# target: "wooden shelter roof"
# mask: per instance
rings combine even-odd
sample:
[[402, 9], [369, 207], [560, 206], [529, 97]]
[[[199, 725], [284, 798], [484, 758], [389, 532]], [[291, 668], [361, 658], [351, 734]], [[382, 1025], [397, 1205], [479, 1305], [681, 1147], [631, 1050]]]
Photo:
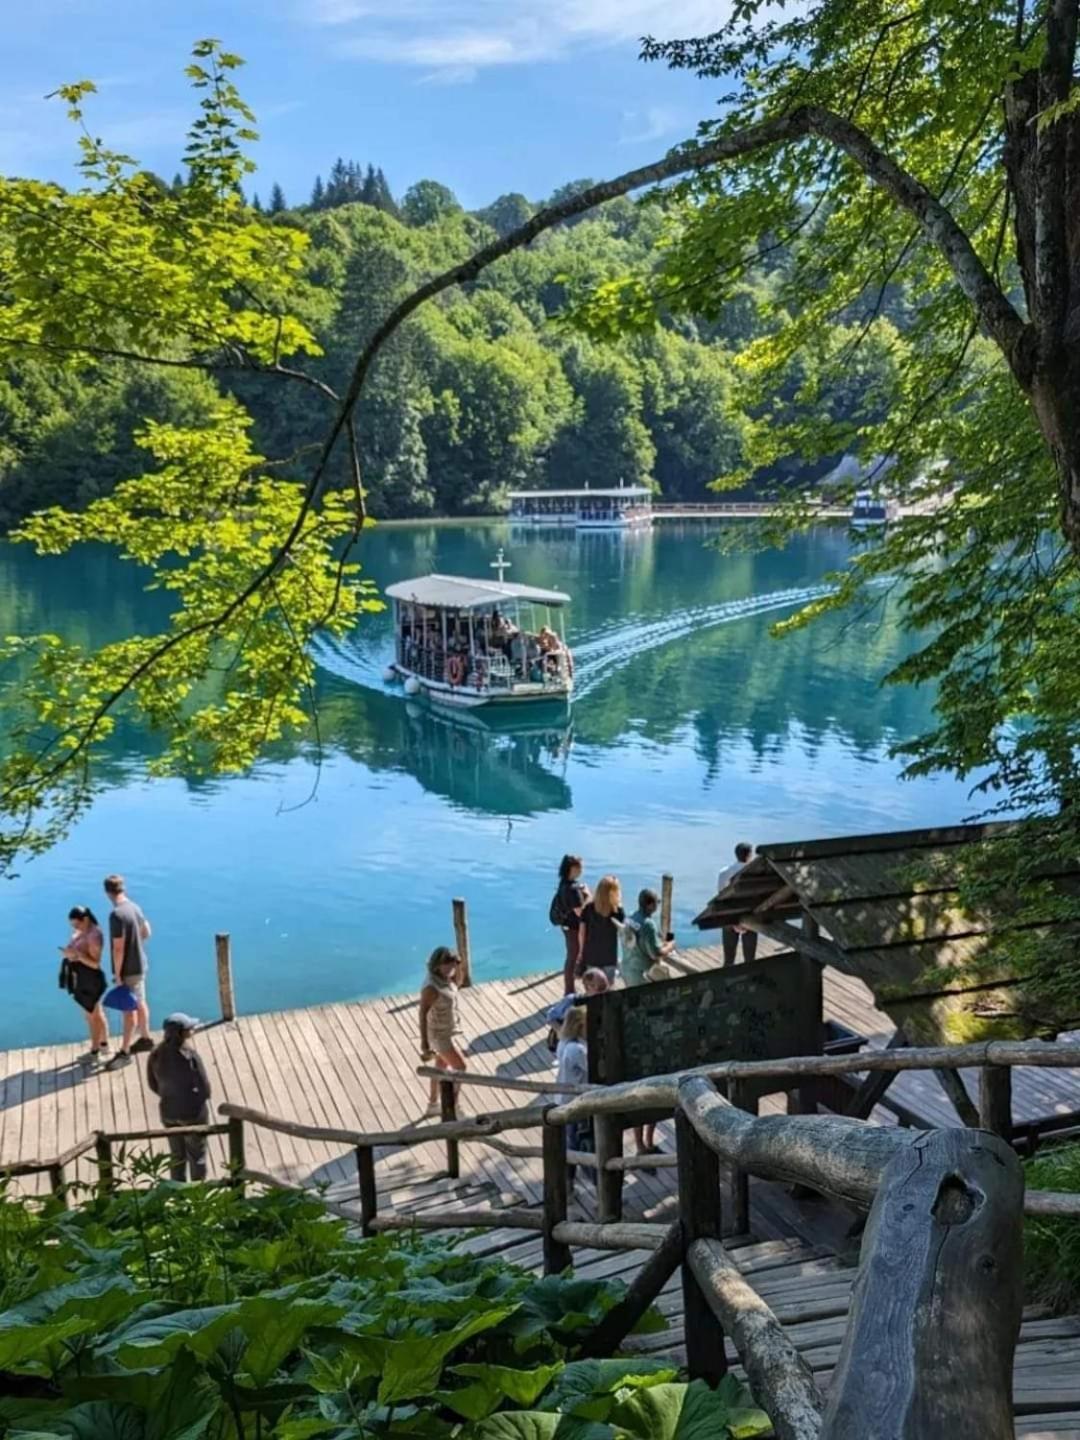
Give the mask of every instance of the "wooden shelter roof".
[[[962, 981], [955, 978], [987, 951], [990, 937], [1018, 927], [1006, 903], [991, 911], [976, 912], [960, 904], [959, 879], [990, 848], [1023, 832], [1019, 821], [883, 833], [792, 844], [765, 845], [694, 920], [701, 930], [741, 924], [797, 945], [816, 957], [864, 980], [899, 1025], [906, 1014], [922, 1020], [935, 1011], [935, 1022], [918, 1026], [924, 1035], [947, 1039], [949, 1011], [1002, 1008], [993, 994], [1015, 983], [1000, 973]], [[1045, 920], [1026, 918], [1023, 928], [1039, 932], [1055, 924], [1049, 914]], [[1080, 877], [1080, 863], [1054, 878], [1059, 881]], [[984, 992], [982, 1006], [971, 999], [975, 992]], [[789, 922], [802, 916], [801, 931]], [[932, 973], [936, 968], [945, 972], [938, 981]]]

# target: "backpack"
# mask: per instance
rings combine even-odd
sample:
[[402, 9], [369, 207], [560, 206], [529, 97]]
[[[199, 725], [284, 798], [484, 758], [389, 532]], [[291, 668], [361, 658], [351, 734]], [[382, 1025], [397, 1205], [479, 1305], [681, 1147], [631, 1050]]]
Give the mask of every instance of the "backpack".
[[573, 912], [567, 901], [562, 883], [561, 882], [552, 898], [549, 908], [549, 921], [555, 928], [567, 928], [576, 920]]

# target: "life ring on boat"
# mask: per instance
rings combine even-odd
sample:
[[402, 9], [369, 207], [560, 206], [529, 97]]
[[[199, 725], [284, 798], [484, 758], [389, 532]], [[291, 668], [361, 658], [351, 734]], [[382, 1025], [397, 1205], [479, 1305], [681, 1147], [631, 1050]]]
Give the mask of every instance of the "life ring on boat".
[[449, 683], [454, 686], [458, 686], [463, 683], [466, 671], [464, 659], [458, 655], [451, 655], [447, 662], [446, 672]]

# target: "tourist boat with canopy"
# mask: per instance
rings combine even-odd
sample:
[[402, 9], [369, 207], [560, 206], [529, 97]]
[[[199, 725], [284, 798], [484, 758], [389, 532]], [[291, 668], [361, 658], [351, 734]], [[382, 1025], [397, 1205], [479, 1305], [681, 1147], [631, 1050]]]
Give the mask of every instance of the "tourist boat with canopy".
[[580, 530], [631, 530], [651, 526], [653, 492], [648, 486], [629, 486], [621, 484], [618, 488], [570, 490], [516, 491], [509, 494], [510, 518], [513, 525], [523, 527], [573, 527]]
[[463, 709], [491, 706], [514, 707], [541, 702], [568, 704], [573, 688], [573, 658], [564, 640], [563, 611], [571, 597], [562, 592], [507, 582], [503, 574], [510, 564], [500, 551], [492, 567], [498, 571], [498, 581], [434, 574], [394, 583], [385, 590], [393, 605], [395, 654], [385, 678], [403, 681], [407, 695], [425, 693], [434, 704]]

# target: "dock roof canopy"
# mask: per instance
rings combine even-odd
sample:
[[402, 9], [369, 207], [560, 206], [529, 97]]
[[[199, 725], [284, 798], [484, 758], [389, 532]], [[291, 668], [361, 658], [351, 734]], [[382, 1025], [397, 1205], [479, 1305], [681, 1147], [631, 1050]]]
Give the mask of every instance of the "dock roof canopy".
[[[1016, 841], [1026, 828], [1020, 821], [855, 836], [801, 843], [765, 845], [693, 921], [701, 930], [743, 924], [796, 946], [803, 936], [807, 952], [868, 983], [878, 1003], [897, 1021], [921, 1030], [923, 1037], [951, 1041], [949, 1013], [988, 1014], [993, 1007], [993, 993], [1016, 984], [1006, 965], [995, 967], [995, 958], [1003, 953], [1002, 938], [1021, 923], [1028, 936], [1045, 934], [1062, 923], [1053, 918], [1051, 900], [1045, 920], [1026, 912], [1022, 923], [1011, 917], [1008, 897], [975, 913], [961, 904], [958, 886], [1003, 842]], [[1054, 884], [1070, 890], [1080, 877], [1080, 861], [1054, 869]], [[971, 969], [982, 960], [996, 973], [979, 976]], [[801, 931], [789, 922], [802, 916]]]
[[495, 607], [504, 602], [521, 601], [558, 607], [570, 603], [571, 597], [566, 593], [507, 582], [499, 582], [436, 574], [395, 583], [386, 588], [386, 594], [393, 599], [432, 607], [459, 610], [476, 610]]
[[575, 498], [585, 499], [612, 498], [651, 497], [654, 493], [649, 486], [621, 486], [612, 488], [518, 491], [509, 493], [508, 497], [511, 501], [528, 499]]

